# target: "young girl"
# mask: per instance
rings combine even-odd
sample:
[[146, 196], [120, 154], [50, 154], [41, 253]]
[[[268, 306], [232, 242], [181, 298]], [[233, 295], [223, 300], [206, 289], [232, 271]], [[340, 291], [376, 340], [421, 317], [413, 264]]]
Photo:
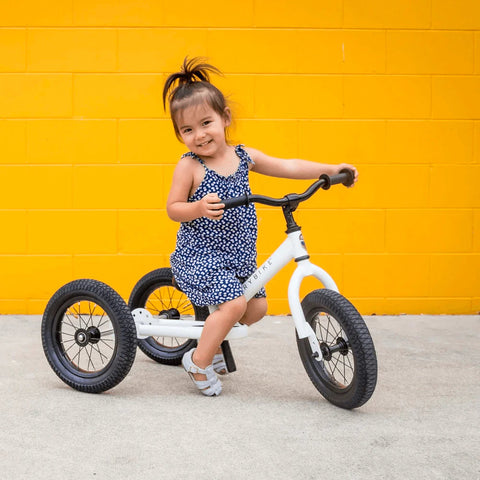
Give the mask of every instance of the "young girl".
[[216, 373], [227, 373], [220, 346], [233, 325], [239, 322], [250, 326], [261, 319], [267, 312], [266, 294], [263, 289], [248, 303], [243, 295], [242, 282], [256, 270], [256, 252], [257, 222], [254, 204], [224, 211], [220, 200], [251, 193], [248, 176], [250, 171], [271, 176], [295, 179], [317, 179], [323, 174], [334, 175], [344, 168], [351, 168], [355, 173], [355, 182], [358, 177], [356, 169], [348, 164], [330, 165], [298, 159], [280, 159], [269, 156], [258, 150], [241, 145], [233, 146], [227, 141], [226, 131], [231, 123], [231, 112], [223, 95], [209, 80], [209, 73], [221, 73], [218, 69], [195, 58], [190, 60], [186, 58], [180, 72], [168, 76], [163, 93], [164, 107], [168, 98], [171, 117], [177, 138], [190, 150], [181, 157], [174, 171], [172, 185], [167, 202], [167, 213], [172, 220], [181, 222], [175, 251], [171, 256], [171, 267], [176, 282], [193, 303], [200, 306], [218, 305], [218, 309], [207, 317], [198, 346], [185, 354], [181, 362], [199, 390], [206, 396], [220, 395], [221, 383]]

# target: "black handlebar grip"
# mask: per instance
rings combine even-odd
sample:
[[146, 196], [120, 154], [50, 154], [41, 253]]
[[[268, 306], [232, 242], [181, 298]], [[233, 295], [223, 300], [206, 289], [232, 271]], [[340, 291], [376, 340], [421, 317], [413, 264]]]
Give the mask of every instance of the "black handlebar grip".
[[346, 168], [345, 168], [340, 171], [340, 174], [345, 174], [346, 176], [345, 180], [342, 183], [344, 186], [349, 187], [353, 185], [355, 180], [355, 175], [353, 170]]
[[330, 179], [330, 184], [332, 185], [343, 184], [343, 185], [348, 187], [354, 184], [354, 172], [351, 170], [346, 168], [341, 170], [339, 174], [331, 176]]
[[237, 207], [243, 205], [247, 205], [249, 202], [248, 197], [247, 195], [243, 195], [243, 196], [231, 198], [219, 202], [224, 204], [224, 210], [225, 210]]

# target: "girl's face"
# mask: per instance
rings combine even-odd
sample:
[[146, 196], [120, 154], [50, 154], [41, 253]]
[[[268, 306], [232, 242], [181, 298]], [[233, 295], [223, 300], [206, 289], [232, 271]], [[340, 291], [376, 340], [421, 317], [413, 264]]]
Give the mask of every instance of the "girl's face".
[[231, 121], [229, 108], [225, 109], [224, 115], [220, 115], [206, 103], [201, 104], [190, 106], [178, 112], [177, 119], [177, 124], [180, 135], [183, 141], [189, 150], [201, 157], [213, 157], [224, 152], [226, 145], [225, 128], [229, 126]]

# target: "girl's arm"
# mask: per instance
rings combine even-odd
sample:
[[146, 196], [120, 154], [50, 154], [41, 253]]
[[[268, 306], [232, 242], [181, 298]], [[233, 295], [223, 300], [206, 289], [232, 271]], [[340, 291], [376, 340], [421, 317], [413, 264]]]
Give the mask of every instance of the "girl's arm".
[[337, 164], [325, 164], [299, 159], [282, 159], [269, 156], [258, 150], [251, 148], [245, 148], [255, 163], [252, 167], [252, 171], [262, 174], [281, 178], [300, 179], [318, 179], [322, 174], [326, 174], [330, 176], [339, 173], [343, 168], [348, 168], [354, 171], [355, 177], [354, 181], [357, 182], [358, 178], [358, 174], [357, 170], [354, 166], [345, 163]]
[[221, 200], [216, 193], [209, 193], [200, 200], [195, 202], [187, 202], [192, 188], [194, 179], [193, 174], [194, 165], [191, 165], [187, 156], [180, 160], [175, 169], [172, 180], [172, 184], [167, 201], [167, 213], [170, 219], [179, 222], [187, 222], [204, 216], [213, 219], [220, 219], [223, 213], [223, 204], [217, 203]]

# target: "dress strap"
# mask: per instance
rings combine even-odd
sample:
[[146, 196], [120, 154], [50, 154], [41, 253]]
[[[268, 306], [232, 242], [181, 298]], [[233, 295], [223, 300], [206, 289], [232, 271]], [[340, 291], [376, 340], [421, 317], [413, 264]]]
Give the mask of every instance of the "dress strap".
[[206, 165], [202, 159], [197, 155], [194, 153], [190, 151], [185, 153], [184, 153], [181, 158], [183, 158], [189, 156], [199, 161], [200, 165], [201, 164], [207, 171], [208, 169]]
[[246, 150], [244, 149], [245, 145], [243, 144], [239, 144], [235, 146], [235, 151], [237, 155], [248, 163], [254, 165], [255, 163]]

